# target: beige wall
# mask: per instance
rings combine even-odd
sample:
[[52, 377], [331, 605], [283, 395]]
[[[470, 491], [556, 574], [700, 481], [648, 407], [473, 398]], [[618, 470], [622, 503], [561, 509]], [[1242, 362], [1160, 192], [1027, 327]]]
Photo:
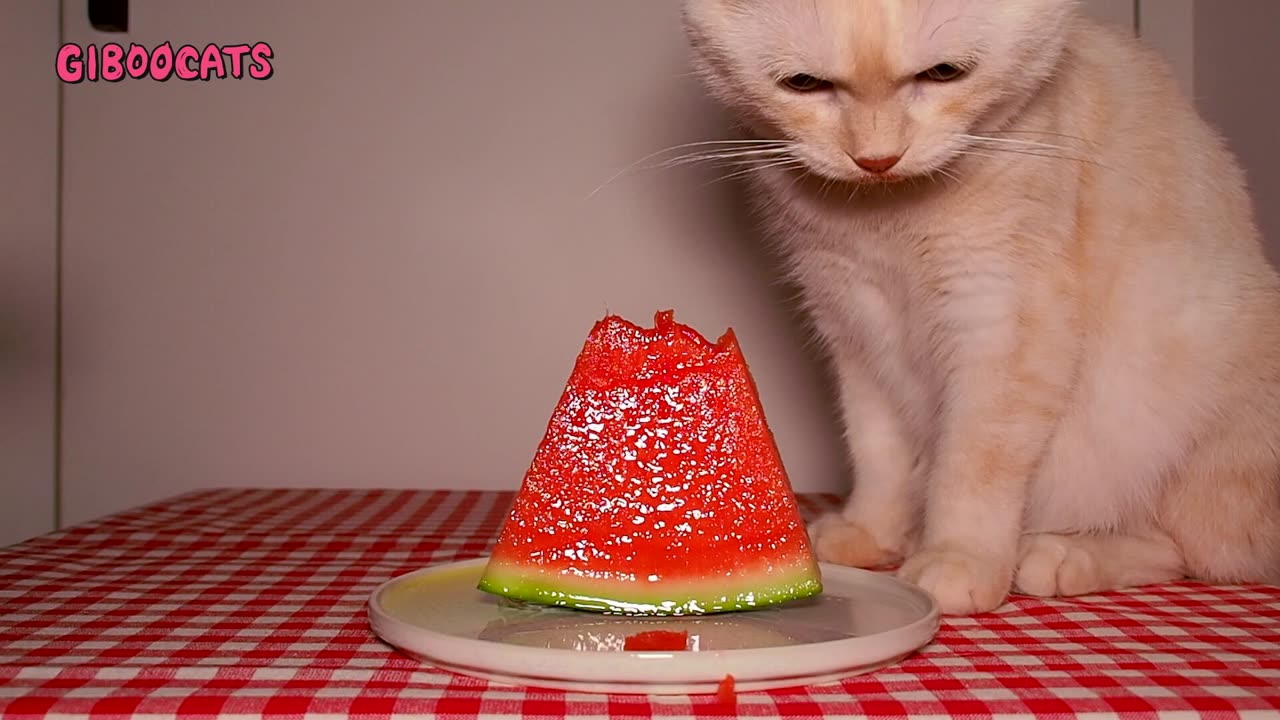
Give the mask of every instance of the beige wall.
[[0, 104], [0, 258], [0, 547], [54, 528], [56, 276], [57, 160], [57, 84], [51, 70], [51, 53], [58, 39], [58, 6], [46, 0], [6, 0], [0, 7], [0, 84], [7, 100]]
[[1280, 84], [1273, 73], [1280, 64], [1280, 3], [1276, 0], [1197, 0], [1194, 13], [1195, 85], [1198, 104], [1208, 119], [1221, 130], [1245, 167], [1264, 236], [1267, 240], [1273, 261], [1280, 261], [1280, 142], [1277, 137], [1280, 126]]
[[[131, 0], [132, 33], [124, 37], [94, 33], [85, 23], [83, 0], [64, 0], [67, 40], [83, 42], [271, 42], [277, 51], [276, 75], [268, 82], [82, 84], [65, 88], [63, 519], [74, 522], [196, 487], [227, 485], [513, 488], [526, 466], [587, 328], [607, 310], [641, 320], [665, 306], [709, 334], [733, 325], [742, 340], [794, 483], [799, 490], [843, 490], [846, 481], [841, 446], [817, 363], [728, 184], [707, 184], [725, 171], [688, 168], [628, 175], [591, 198], [589, 192], [619, 168], [657, 149], [721, 136], [720, 119], [687, 71], [677, 17], [679, 2], [380, 0], [377, 13], [354, 15], [348, 0], [229, 0], [196, 13], [170, 0]], [[1128, 0], [1090, 0], [1091, 11], [1123, 24], [1132, 15]]]
[[1084, 0], [1083, 5], [1085, 9], [1092, 17], [1117, 25], [1129, 28], [1135, 27], [1137, 5], [1133, 0]]
[[[1195, 64], [1195, 25], [1196, 0], [1158, 0], [1143, 3], [1138, 7], [1137, 22], [1141, 39], [1166, 57], [1177, 80], [1185, 93], [1194, 96]], [[1094, 0], [1094, 2], [1110, 2], [1114, 0]]]
[[[610, 310], [644, 323], [663, 307], [710, 335], [735, 327], [754, 372], [772, 425], [798, 490], [839, 489], [844, 478], [837, 430], [832, 426], [815, 362], [726, 183], [708, 184], [725, 170], [685, 168], [634, 173], [589, 196], [619, 169], [660, 148], [723, 136], [718, 117], [687, 70], [676, 0], [605, 2], [598, 0], [379, 0], [376, 13], [354, 14], [350, 0], [227, 0], [198, 15], [169, 0], [132, 0], [135, 42], [270, 41], [277, 52], [276, 75], [266, 82], [88, 84], [66, 88], [63, 502], [70, 522], [192, 488], [219, 485], [517, 488], [591, 324]], [[82, 0], [66, 0], [68, 38], [105, 42], [84, 25]]]

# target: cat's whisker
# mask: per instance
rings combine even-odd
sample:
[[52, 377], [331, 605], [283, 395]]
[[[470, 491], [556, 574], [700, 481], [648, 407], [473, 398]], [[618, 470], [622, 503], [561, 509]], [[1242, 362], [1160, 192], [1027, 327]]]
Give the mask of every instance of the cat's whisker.
[[998, 138], [979, 135], [965, 134], [961, 134], [960, 137], [966, 140], [977, 142], [990, 143], [998, 145], [1009, 145], [1050, 149], [1066, 151], [1070, 149], [1064, 146], [1055, 144], [1010, 138]]
[[1012, 142], [995, 142], [985, 138], [974, 138], [972, 142], [960, 150], [979, 149], [995, 153], [1007, 153], [1074, 161], [1086, 163], [1102, 165], [1091, 158], [1078, 154], [1072, 154], [1074, 149], [1048, 144]]
[[767, 163], [750, 167], [725, 175], [719, 177], [704, 184], [709, 185], [733, 179], [754, 173], [772, 169], [801, 169], [805, 166], [800, 160], [793, 158]]
[[630, 172], [639, 169], [646, 163], [665, 154], [675, 151], [699, 148], [708, 153], [738, 150], [743, 150], [792, 147], [794, 142], [783, 140], [741, 139], [739, 140], [712, 140], [684, 143], [662, 149], [646, 155], [620, 170], [594, 189], [587, 195], [587, 199], [591, 198], [616, 180]]
[[757, 163], [741, 169], [738, 174], [747, 174], [776, 168], [795, 169], [806, 169], [806, 165], [800, 160], [793, 158], [778, 160], [767, 162]]
[[671, 156], [674, 158], [704, 154], [728, 153], [758, 151], [783, 150], [793, 148], [795, 144], [787, 141], [770, 141], [764, 142], [707, 145], [697, 146], [690, 148], [670, 148], [643, 158], [639, 162], [651, 161], [664, 153], [669, 153], [675, 150], [685, 150], [686, 152]]
[[796, 173], [792, 180], [788, 185], [785, 192], [789, 193], [795, 186], [801, 180], [805, 178], [808, 173], [807, 172], [802, 172]]
[[997, 158], [1000, 153], [1010, 154], [1081, 163], [1093, 166], [1106, 171], [1113, 172], [1146, 188], [1151, 189], [1149, 185], [1138, 176], [1122, 169], [1103, 163], [1091, 158], [1059, 154], [1033, 148], [1016, 148], [993, 145], [980, 148], [988, 152], [984, 154], [976, 152], [972, 149], [957, 150], [957, 154], [966, 155], [976, 155], [989, 158]]
[[989, 153], [981, 152], [970, 149], [958, 150], [954, 153], [959, 156], [968, 156], [979, 157], [989, 159], [1000, 159], [995, 153]]
[[834, 179], [830, 177], [825, 177], [819, 189], [819, 192], [824, 199], [828, 197], [830, 189], [835, 183]]
[[662, 169], [700, 162], [760, 158], [778, 158], [789, 156], [790, 148], [767, 148], [765, 149], [739, 150], [723, 152], [715, 152], [693, 153], [676, 157], [662, 162], [652, 168], [656, 169]]
[[1022, 148], [995, 146], [987, 146], [980, 149], [996, 154], [1003, 153], [1060, 160], [1070, 161], [1093, 165], [1105, 169], [1119, 171], [1114, 168], [1109, 167], [1090, 158], [1057, 153], [1037, 148]]
[[[776, 163], [780, 163], [787, 159], [781, 158], [771, 158], [767, 159], [760, 159], [749, 162], [736, 161], [732, 162], [720, 162], [705, 166], [711, 169], [718, 170], [732, 169], [745, 171], [759, 168]], [[794, 163], [798, 166], [803, 163], [795, 159]]]
[[1050, 131], [1028, 130], [1003, 129], [999, 130], [990, 130], [982, 131], [983, 134], [990, 135], [1016, 134], [1037, 136], [1055, 137], [1073, 140], [1086, 144], [1097, 144], [1096, 142], [1083, 137], [1066, 133]]
[[940, 167], [934, 173], [929, 176], [936, 181], [935, 175], [941, 175], [956, 182], [960, 182], [961, 178], [959, 176], [949, 169], [944, 167]]
[[675, 163], [669, 166], [660, 166], [659, 169], [697, 163], [705, 167], [718, 168], [736, 167], [743, 168], [752, 165], [758, 165], [787, 160], [798, 162], [803, 162], [788, 153], [768, 153], [770, 154], [746, 155], [727, 155], [723, 157], [709, 158], [703, 158]]

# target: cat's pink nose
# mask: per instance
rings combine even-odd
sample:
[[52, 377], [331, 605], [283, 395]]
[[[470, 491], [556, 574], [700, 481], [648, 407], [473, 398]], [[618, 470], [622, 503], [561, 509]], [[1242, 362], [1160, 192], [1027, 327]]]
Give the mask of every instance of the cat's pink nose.
[[900, 160], [902, 156], [887, 156], [883, 157], [855, 157], [854, 161], [859, 167], [868, 172], [877, 173], [884, 173], [896, 166]]

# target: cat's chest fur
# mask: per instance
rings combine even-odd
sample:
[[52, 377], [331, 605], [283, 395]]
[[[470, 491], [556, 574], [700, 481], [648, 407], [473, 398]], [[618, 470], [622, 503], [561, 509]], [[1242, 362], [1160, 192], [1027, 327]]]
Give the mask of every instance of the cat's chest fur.
[[831, 352], [842, 360], [864, 364], [902, 411], [925, 416], [937, 401], [943, 376], [937, 338], [944, 328], [940, 324], [948, 300], [928, 257], [931, 239], [928, 228], [910, 223], [853, 221], [834, 226], [816, 227], [790, 235], [787, 244], [793, 278], [799, 285], [816, 327]]
[[864, 352], [907, 351], [914, 330], [925, 330], [936, 311], [937, 303], [927, 290], [926, 272], [910, 249], [926, 241], [915, 229], [884, 225], [874, 226], [859, 223], [847, 228], [826, 231], [821, 237], [798, 233], [788, 239], [793, 278], [803, 289], [804, 298], [815, 314], [819, 330], [829, 342], [839, 345], [855, 344]]
[[817, 331], [837, 361], [863, 364], [868, 374], [907, 418], [927, 425], [944, 397], [950, 352], [963, 342], [1004, 342], [1017, 315], [1010, 256], [994, 250], [987, 238], [1009, 232], [1002, 218], [961, 217], [945, 212], [854, 212], [832, 217], [809, 216], [782, 234], [793, 280], [798, 284]]

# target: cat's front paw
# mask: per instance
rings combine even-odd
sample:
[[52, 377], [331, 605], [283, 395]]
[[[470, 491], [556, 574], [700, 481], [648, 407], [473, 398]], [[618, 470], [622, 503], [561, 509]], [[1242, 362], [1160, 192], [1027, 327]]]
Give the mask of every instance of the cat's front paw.
[[1036, 534], [1025, 537], [1021, 542], [1020, 559], [1015, 585], [1019, 592], [1037, 597], [1074, 596], [1088, 594], [1102, 589], [1104, 583], [1100, 565], [1091, 552], [1068, 536], [1049, 534]]
[[990, 611], [999, 607], [1008, 595], [1012, 581], [1012, 565], [965, 552], [953, 550], [925, 550], [909, 559], [899, 571], [898, 576], [931, 594], [939, 605], [940, 612], [945, 615], [968, 615]]
[[820, 561], [840, 565], [859, 568], [877, 568], [889, 566], [900, 562], [902, 555], [886, 547], [861, 525], [846, 519], [839, 513], [830, 513], [821, 517], [809, 526], [808, 531], [815, 554]]

